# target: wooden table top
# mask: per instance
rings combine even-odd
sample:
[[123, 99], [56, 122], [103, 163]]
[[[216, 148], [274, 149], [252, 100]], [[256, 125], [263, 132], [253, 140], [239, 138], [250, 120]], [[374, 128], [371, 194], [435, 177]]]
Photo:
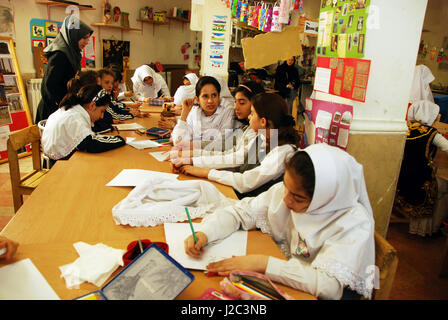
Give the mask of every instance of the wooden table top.
[[[78, 256], [72, 244], [81, 241], [91, 244], [103, 243], [112, 247], [125, 249], [128, 243], [138, 238], [164, 242], [165, 238], [163, 225], [152, 227], [134, 227], [115, 224], [112, 217], [112, 207], [128, 195], [132, 187], [109, 187], [105, 185], [124, 169], [139, 169], [170, 172], [170, 162], [158, 162], [148, 152], [166, 150], [171, 147], [139, 150], [127, 145], [124, 147], [99, 154], [77, 152], [67, 161], [58, 161], [26, 201], [1, 234], [20, 243], [14, 261], [30, 258], [62, 300], [63, 299], [72, 299], [100, 288], [85, 282], [77, 289], [67, 290], [64, 279], [60, 277], [59, 266], [74, 262]], [[249, 231], [247, 249], [247, 253], [266, 254], [282, 259], [283, 254], [268, 235], [255, 230]], [[219, 276], [208, 278], [200, 271], [193, 271], [196, 280], [177, 298], [182, 299], [196, 299], [208, 288], [212, 287], [220, 290], [219, 282], [224, 278]], [[280, 285], [278, 285], [296, 299], [316, 299], [309, 294]], [[149, 129], [158, 118], [153, 114], [150, 118], [136, 119], [127, 122], [137, 122]], [[236, 198], [233, 188], [212, 182], [228, 198]], [[140, 140], [148, 138], [144, 136], [140, 136], [134, 131], [120, 131], [121, 136], [133, 136]], [[178, 179], [194, 179], [180, 174]], [[0, 267], [7, 263], [0, 261]], [[119, 273], [121, 268], [113, 274]]]

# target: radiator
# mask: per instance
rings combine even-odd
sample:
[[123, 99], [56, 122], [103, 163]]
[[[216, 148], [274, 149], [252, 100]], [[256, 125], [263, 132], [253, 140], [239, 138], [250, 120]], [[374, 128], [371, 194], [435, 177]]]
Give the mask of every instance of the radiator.
[[40, 92], [42, 80], [41, 78], [36, 78], [38, 79], [31, 79], [27, 80], [27, 96], [31, 114], [32, 120], [33, 118], [33, 123], [35, 123], [36, 114], [38, 105], [41, 99], [41, 90]]

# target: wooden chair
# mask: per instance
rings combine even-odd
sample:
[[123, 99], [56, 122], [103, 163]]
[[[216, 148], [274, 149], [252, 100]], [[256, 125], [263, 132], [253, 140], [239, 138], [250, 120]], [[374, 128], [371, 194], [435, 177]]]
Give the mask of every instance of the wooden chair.
[[389, 244], [390, 243], [375, 231], [375, 263], [378, 267], [380, 272], [380, 285], [379, 289], [375, 289], [373, 293], [373, 300], [387, 300], [390, 294], [398, 264], [398, 259], [396, 250]]
[[[29, 195], [38, 185], [49, 170], [45, 169], [42, 169], [41, 155], [40, 140], [41, 135], [37, 125], [34, 125], [27, 128], [11, 133], [7, 142], [8, 158], [14, 205], [14, 211], [17, 212], [17, 211], [23, 203], [23, 195]], [[20, 150], [31, 143], [33, 166], [33, 171], [21, 178], [20, 173], [18, 151]]]

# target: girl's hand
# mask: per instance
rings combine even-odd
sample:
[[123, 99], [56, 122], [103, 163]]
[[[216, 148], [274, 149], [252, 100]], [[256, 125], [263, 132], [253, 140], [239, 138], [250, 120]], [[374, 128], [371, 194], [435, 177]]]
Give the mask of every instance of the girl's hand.
[[132, 97], [134, 95], [133, 91], [127, 91], [124, 93], [125, 97]]
[[231, 258], [222, 260], [217, 262], [209, 263], [206, 267], [208, 271], [213, 272], [217, 272], [221, 276], [228, 276], [232, 271], [236, 270], [251, 271], [261, 273], [265, 273], [267, 266], [269, 256], [263, 255], [249, 255], [245, 256], [234, 256]]
[[147, 103], [151, 102], [149, 101], [152, 100], [152, 97], [148, 97], [144, 99], [145, 104], [146, 103]]
[[206, 235], [202, 232], [195, 232], [196, 238], [197, 238], [197, 242], [195, 244], [194, 240], [193, 235], [191, 235], [184, 240], [185, 252], [186, 254], [195, 258], [199, 258], [202, 255], [203, 251], [203, 247], [208, 244], [208, 239]]
[[5, 254], [0, 255], [0, 259], [6, 258], [4, 259], [8, 260], [11, 260], [17, 250], [17, 249], [19, 245], [17, 242], [11, 240], [4, 237], [0, 236], [0, 249], [2, 249], [6, 248], [7, 250]]
[[206, 168], [195, 167], [191, 165], [184, 165], [179, 168], [180, 173], [187, 175], [190, 175], [202, 178], [208, 178], [208, 175], [210, 171], [210, 169]]
[[125, 105], [130, 108], [137, 109], [142, 105], [142, 102], [134, 102], [136, 103], [131, 103]]
[[189, 99], [185, 99], [182, 103], [182, 108], [181, 117], [180, 119], [185, 122], [190, 112], [193, 107], [194, 103], [194, 98], [187, 98]]

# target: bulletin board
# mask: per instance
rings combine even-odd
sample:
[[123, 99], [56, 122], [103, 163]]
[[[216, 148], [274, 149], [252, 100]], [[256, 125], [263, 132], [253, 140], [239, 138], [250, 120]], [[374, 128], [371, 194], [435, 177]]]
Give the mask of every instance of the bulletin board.
[[318, 33], [318, 38], [316, 52], [317, 56], [348, 58], [363, 58], [365, 46], [368, 14], [369, 12], [370, 0], [321, 0]]
[[[4, 37], [0, 37], [0, 163], [8, 161], [7, 152], [7, 141], [10, 133], [28, 127], [32, 124], [32, 120], [26, 96], [26, 92], [21, 75], [12, 38]], [[31, 151], [30, 146], [27, 146], [20, 155], [23, 156], [30, 154]]]
[[53, 42], [58, 34], [62, 25], [62, 22], [48, 20], [38, 19], [30, 19], [30, 29], [31, 51], [33, 47], [40, 47], [44, 48]]
[[314, 86], [314, 90], [331, 94], [357, 101], [365, 102], [368, 82], [370, 72], [371, 60], [362, 59], [327, 57], [318, 57], [317, 62]]

